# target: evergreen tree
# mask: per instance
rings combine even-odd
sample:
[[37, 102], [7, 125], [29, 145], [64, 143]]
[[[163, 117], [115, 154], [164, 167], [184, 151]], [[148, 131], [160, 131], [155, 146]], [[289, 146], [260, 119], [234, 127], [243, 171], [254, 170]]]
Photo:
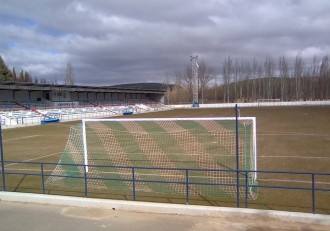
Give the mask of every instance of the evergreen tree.
[[65, 85], [74, 85], [75, 83], [74, 73], [73, 66], [72, 67], [71, 63], [69, 63], [67, 64], [66, 75], [64, 83], [65, 81]]
[[24, 72], [22, 69], [17, 80], [19, 82], [24, 82]]
[[30, 72], [25, 71], [24, 74], [24, 82], [27, 82], [32, 83], [32, 79], [29, 73]]
[[17, 76], [16, 75], [16, 71], [14, 66], [13, 69], [12, 73], [13, 77], [13, 80], [16, 81]]
[[0, 81], [13, 81], [14, 79], [14, 78], [11, 72], [5, 64], [4, 61], [0, 55]]

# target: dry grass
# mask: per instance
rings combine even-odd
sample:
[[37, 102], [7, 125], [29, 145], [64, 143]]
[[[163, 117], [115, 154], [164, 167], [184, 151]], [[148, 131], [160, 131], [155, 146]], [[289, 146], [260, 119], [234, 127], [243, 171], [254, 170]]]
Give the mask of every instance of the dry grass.
[[[240, 108], [240, 116], [252, 116], [257, 118], [258, 170], [321, 172], [330, 172], [330, 106], [320, 107], [284, 107], [262, 108]], [[29, 160], [41, 162], [57, 162], [60, 157], [60, 153], [64, 150], [70, 127], [78, 121], [69, 123], [51, 124], [39, 126], [3, 130], [3, 143], [5, 160], [22, 161]], [[254, 208], [272, 209], [311, 212], [311, 192], [298, 190], [268, 189], [261, 188], [258, 199], [250, 202], [249, 207]], [[184, 109], [162, 112], [133, 115], [129, 118], [138, 117], [211, 117], [221, 117], [234, 116], [234, 109]], [[10, 175], [6, 177], [7, 189], [12, 191], [41, 192], [41, 178], [36, 176], [16, 176]], [[274, 174], [259, 174], [259, 185], [281, 185], [302, 187], [310, 187], [310, 184], [303, 183], [295, 181], [310, 181], [310, 177], [300, 175], [294, 176]], [[330, 214], [330, 192], [317, 192], [317, 213]], [[177, 203], [184, 203], [184, 198], [180, 196], [175, 197], [164, 195], [141, 195], [136, 199], [141, 200]], [[224, 206], [236, 206], [235, 202], [225, 201], [215, 198], [205, 198], [195, 197], [190, 200], [190, 204], [202, 204]], [[89, 196], [96, 197], [122, 199], [131, 199], [132, 195], [121, 192], [115, 192], [110, 195], [105, 192], [91, 191]], [[69, 191], [60, 189], [49, 193], [83, 196], [83, 192]], [[6, 170], [15, 169], [31, 169], [36, 167], [29, 165], [10, 165], [6, 165]], [[326, 177], [318, 177], [315, 181], [330, 183], [330, 176]], [[320, 184], [316, 186], [330, 188], [330, 184]], [[275, 180], [287, 180], [279, 183]], [[52, 170], [50, 165], [46, 170]]]

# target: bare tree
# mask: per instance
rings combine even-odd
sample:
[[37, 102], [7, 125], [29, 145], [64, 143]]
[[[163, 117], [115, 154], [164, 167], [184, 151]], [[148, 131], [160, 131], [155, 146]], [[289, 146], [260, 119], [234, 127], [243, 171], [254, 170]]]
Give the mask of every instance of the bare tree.
[[170, 87], [170, 82], [168, 74], [166, 72], [165, 78], [163, 83], [164, 87], [164, 89], [166, 89], [165, 97], [164, 102], [164, 103], [166, 102], [168, 106], [170, 103], [171, 90]]
[[217, 101], [217, 92], [218, 88], [217, 81], [217, 77], [215, 73], [214, 76], [214, 103], [218, 102]]
[[222, 72], [223, 84], [219, 86], [215, 85], [212, 89], [212, 95], [208, 92], [207, 96], [210, 100], [213, 95], [216, 99], [217, 90], [223, 97], [223, 102], [232, 102], [241, 99], [250, 100], [279, 98], [283, 101], [298, 100], [322, 100], [329, 99], [330, 95], [330, 61], [328, 55], [321, 59], [314, 57], [313, 61], [308, 65], [304, 63], [301, 53], [298, 53], [293, 61], [289, 60], [283, 55], [278, 58], [278, 72], [275, 72], [275, 62], [269, 55], [261, 65], [257, 63], [256, 59], [249, 61], [243, 61], [236, 59], [232, 59], [230, 56], [226, 57], [222, 65]]
[[214, 72], [213, 68], [209, 67], [204, 61], [205, 60], [201, 60], [199, 63], [198, 73], [199, 89], [199, 94], [201, 97], [201, 103], [205, 102], [204, 101], [204, 94], [210, 81], [212, 80]]
[[319, 97], [321, 100], [330, 98], [329, 97], [329, 92], [330, 82], [329, 84], [330, 78], [330, 73], [329, 60], [328, 56], [325, 56], [322, 60], [320, 67], [319, 87], [319, 91], [320, 97]]
[[244, 61], [238, 62], [238, 59], [237, 62], [234, 63], [237, 64], [237, 67], [235, 64], [235, 75], [237, 70], [237, 80], [238, 94], [237, 99], [242, 99], [243, 97], [244, 79], [245, 72]]
[[244, 64], [244, 80], [246, 89], [245, 98], [245, 99], [249, 101], [250, 97], [250, 80], [252, 76], [252, 68], [249, 61], [246, 61]]
[[251, 70], [252, 78], [253, 78], [252, 83], [253, 81], [252, 86], [252, 100], [255, 101], [256, 101], [257, 97], [257, 76], [258, 64], [255, 58], [254, 58], [252, 62]]
[[181, 105], [183, 95], [183, 91], [182, 78], [182, 74], [181, 72], [177, 72], [176, 75], [175, 86], [175, 90], [176, 88], [177, 94], [176, 101], [180, 103]]
[[296, 100], [300, 100], [302, 96], [302, 94], [301, 90], [302, 86], [301, 85], [304, 68], [303, 60], [302, 57], [301, 53], [298, 53], [296, 56], [294, 67], [294, 71], [295, 85], [295, 96]]
[[180, 72], [176, 72], [176, 77], [174, 85], [172, 85], [170, 91], [169, 100], [173, 103], [178, 103], [180, 104], [184, 102], [185, 103], [189, 102], [189, 98], [190, 96], [188, 90], [183, 84], [183, 74]]
[[238, 87], [239, 83], [240, 67], [238, 59], [237, 58], [234, 60], [233, 71], [234, 88], [234, 99], [236, 103], [238, 99]]
[[315, 83], [316, 77], [318, 77], [320, 76], [319, 72], [320, 70], [319, 61], [317, 57], [315, 56], [314, 55], [313, 62], [310, 74], [309, 94], [309, 98], [312, 100], [314, 100], [316, 97], [316, 88]]
[[[198, 86], [198, 94], [200, 96], [201, 102], [203, 104], [204, 94], [210, 81], [212, 80], [214, 72], [213, 68], [208, 66], [204, 61], [205, 60], [201, 60], [198, 65], [198, 82], [197, 80]], [[189, 100], [192, 101], [193, 93], [193, 82], [192, 69], [191, 65], [187, 65], [182, 75], [180, 73], [180, 82], [184, 84], [183, 85], [188, 91], [190, 96]]]
[[264, 74], [264, 70], [262, 66], [263, 65], [259, 65], [257, 70], [258, 76], [258, 99], [266, 98], [265, 95], [263, 88], [264, 90], [264, 84], [262, 84], [266, 81], [263, 80]]
[[289, 72], [288, 63], [284, 55], [282, 55], [279, 60], [279, 73], [281, 89], [281, 101], [287, 101], [287, 87], [289, 76]]
[[222, 70], [223, 74], [223, 80], [225, 88], [224, 91], [224, 101], [228, 102], [229, 104], [230, 100], [230, 86], [232, 77], [233, 69], [233, 61], [229, 55], [228, 58], [225, 59]]
[[275, 62], [273, 60], [270, 56], [267, 56], [264, 65], [265, 72], [266, 82], [265, 80], [266, 84], [265, 88], [266, 98], [268, 99], [272, 99], [273, 97], [273, 82], [275, 66]]
[[53, 79], [51, 83], [54, 85], [57, 85], [58, 84], [57, 79], [57, 77], [55, 77], [54, 80]]
[[191, 101], [193, 100], [193, 84], [192, 67], [189, 65], [188, 64], [182, 76], [182, 78], [184, 87], [186, 88], [189, 94], [189, 96], [188, 100]]
[[74, 85], [75, 83], [75, 79], [73, 67], [70, 62], [68, 63], [67, 64], [66, 75], [65, 79], [64, 83], [65, 81], [65, 85]]

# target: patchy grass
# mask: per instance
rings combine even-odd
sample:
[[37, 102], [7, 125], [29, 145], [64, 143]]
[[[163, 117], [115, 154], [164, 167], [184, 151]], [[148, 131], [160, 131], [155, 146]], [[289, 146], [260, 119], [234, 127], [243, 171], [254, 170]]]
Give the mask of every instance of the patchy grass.
[[[286, 107], [240, 108], [240, 116], [252, 116], [257, 118], [257, 130], [258, 170], [314, 172], [329, 172], [330, 160], [330, 106], [311, 106], [309, 107]], [[20, 161], [52, 162], [57, 163], [64, 148], [72, 125], [80, 122], [61, 123], [3, 130], [3, 147], [5, 160]], [[298, 190], [270, 189], [260, 188], [258, 200], [248, 202], [250, 208], [274, 209], [292, 211], [311, 212], [311, 192]], [[7, 175], [7, 190], [25, 192], [41, 192], [41, 177], [24, 175], [28, 172], [41, 173], [40, 166], [16, 164], [6, 164], [6, 171], [22, 172], [21, 176]], [[132, 115], [128, 118], [209, 117], [231, 117], [235, 116], [234, 109], [181, 109], [161, 112]], [[309, 181], [309, 177], [301, 175], [260, 174], [258, 177], [260, 186], [267, 185], [301, 187], [310, 187]], [[137, 193], [137, 200], [173, 203], [185, 203], [184, 196], [142, 194]], [[190, 201], [191, 204], [198, 204], [222, 206], [236, 206], [235, 201], [224, 200], [217, 198], [204, 198], [197, 196], [193, 196]], [[316, 192], [317, 213], [330, 214], [330, 192]], [[109, 198], [131, 200], [132, 195], [126, 192], [117, 192], [90, 190], [89, 197]], [[59, 189], [50, 191], [47, 189], [45, 193], [84, 196], [84, 192], [66, 189]], [[317, 187], [330, 188], [330, 176], [317, 178]], [[45, 167], [44, 171], [50, 174], [55, 165]], [[241, 206], [245, 206], [243, 200]]]

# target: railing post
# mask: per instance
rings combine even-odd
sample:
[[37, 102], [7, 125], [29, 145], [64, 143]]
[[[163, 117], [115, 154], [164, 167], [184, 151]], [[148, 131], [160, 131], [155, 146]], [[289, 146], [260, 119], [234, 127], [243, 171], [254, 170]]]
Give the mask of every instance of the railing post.
[[189, 203], [189, 173], [188, 171], [190, 170], [186, 169], [185, 171], [186, 179], [185, 185], [186, 187], [186, 205], [190, 204]]
[[85, 185], [84, 196], [87, 197], [88, 195], [88, 187], [87, 176], [86, 165], [83, 165], [84, 171], [84, 187]]
[[1, 122], [0, 120], [0, 150], [1, 166], [2, 182], [2, 191], [6, 191], [5, 174], [4, 158], [3, 151], [2, 135], [2, 131]]
[[236, 153], [236, 185], [237, 203], [237, 207], [240, 207], [240, 200], [239, 196], [240, 192], [239, 185], [239, 172], [240, 174], [239, 167], [239, 144], [238, 123], [238, 109], [239, 111], [237, 104], [235, 104], [235, 133]]
[[132, 183], [133, 197], [133, 201], [137, 200], [136, 199], [136, 195], [135, 184], [135, 169], [136, 168], [132, 167]]
[[245, 208], [248, 208], [248, 188], [249, 184], [248, 179], [248, 173], [246, 170], [245, 174], [246, 172], [245, 177]]
[[315, 175], [316, 174], [312, 173], [312, 211], [314, 215], [315, 213], [315, 209], [316, 211], [315, 206]]
[[44, 170], [43, 163], [41, 163], [41, 169], [42, 183], [42, 193], [45, 194], [44, 179]]

